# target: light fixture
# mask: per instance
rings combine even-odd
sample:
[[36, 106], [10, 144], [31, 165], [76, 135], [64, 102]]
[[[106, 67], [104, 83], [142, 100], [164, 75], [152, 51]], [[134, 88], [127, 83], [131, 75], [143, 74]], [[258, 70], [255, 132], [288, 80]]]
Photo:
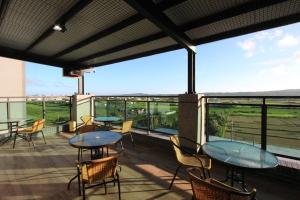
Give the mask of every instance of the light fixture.
[[66, 30], [65, 24], [60, 24], [58, 23], [54, 25], [53, 28], [54, 31], [63, 32], [67, 31]]

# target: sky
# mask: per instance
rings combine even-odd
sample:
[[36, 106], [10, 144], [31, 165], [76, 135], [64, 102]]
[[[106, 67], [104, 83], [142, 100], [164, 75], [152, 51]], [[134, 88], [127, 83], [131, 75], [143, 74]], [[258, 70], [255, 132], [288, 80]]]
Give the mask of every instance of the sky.
[[[266, 91], [288, 89], [300, 89], [300, 23], [290, 25], [215, 42], [197, 46], [196, 63], [196, 93], [215, 92], [236, 92], [259, 91]], [[187, 92], [187, 54], [186, 50], [178, 50], [170, 52], [95, 68], [94, 72], [85, 74], [85, 92], [97, 95], [111, 95], [141, 93], [150, 94], [181, 94]], [[62, 71], [60, 68], [26, 62], [26, 95], [71, 95], [77, 92], [77, 79], [62, 77]]]

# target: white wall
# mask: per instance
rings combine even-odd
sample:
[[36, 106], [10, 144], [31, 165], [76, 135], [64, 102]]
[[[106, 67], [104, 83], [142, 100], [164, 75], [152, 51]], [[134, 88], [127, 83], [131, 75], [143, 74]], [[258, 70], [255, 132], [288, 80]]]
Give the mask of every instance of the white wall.
[[0, 57], [0, 97], [16, 97], [25, 96], [25, 63], [22, 61]]

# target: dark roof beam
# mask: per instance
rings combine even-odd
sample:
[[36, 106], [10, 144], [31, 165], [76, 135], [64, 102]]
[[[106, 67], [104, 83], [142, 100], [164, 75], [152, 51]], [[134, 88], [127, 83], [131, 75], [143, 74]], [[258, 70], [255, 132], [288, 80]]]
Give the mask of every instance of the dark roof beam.
[[102, 56], [103, 56], [119, 51], [133, 47], [139, 45], [144, 44], [148, 42], [162, 38], [167, 36], [162, 32], [154, 34], [144, 37], [137, 40], [132, 41], [112, 48], [106, 50], [100, 51], [91, 55], [81, 58], [73, 62], [76, 63], [81, 63], [88, 60]]
[[162, 11], [166, 10], [167, 9], [178, 5], [182, 3], [188, 1], [186, 0], [164, 0], [160, 2], [155, 5]]
[[158, 27], [169, 36], [173, 38], [176, 41], [183, 47], [189, 50], [195, 51], [195, 48], [190, 39], [162, 12], [155, 6], [152, 1], [138, 0], [125, 0], [125, 2], [135, 9], [138, 12], [144, 16]]
[[[137, 54], [132, 55], [119, 58], [103, 62], [97, 63], [92, 65], [88, 65], [88, 67], [99, 67], [105, 65], [113, 64], [118, 62], [122, 62], [125, 61], [139, 58], [153, 55], [165, 52], [181, 49], [182, 48], [181, 45], [177, 44], [173, 45], [167, 47], [164, 47], [159, 49], [151, 50]], [[77, 69], [81, 69], [83, 67], [77, 67]], [[76, 70], [76, 67], [75, 68]]]
[[[50, 58], [55, 58], [60, 57], [71, 52], [75, 50], [83, 47], [89, 44], [106, 36], [120, 30], [125, 27], [142, 20], [145, 18], [140, 15], [141, 14], [136, 14], [124, 20], [119, 23], [114, 25], [106, 30], [102, 30], [94, 35], [90, 36], [90, 37], [83, 40], [72, 46], [71, 46], [64, 50], [55, 54]], [[162, 9], [162, 11], [177, 5], [187, 0], [174, 0], [172, 1], [163, 1], [157, 4], [157, 5], [161, 11]]]
[[203, 17], [192, 21], [180, 27], [180, 29], [184, 32], [188, 30], [203, 26], [219, 21], [223, 20], [243, 14], [266, 7], [274, 5], [280, 3], [288, 1], [289, 0], [263, 0], [265, 1], [259, 0], [254, 0], [234, 7], [232, 8], [227, 9], [209, 16]]
[[34, 41], [23, 51], [27, 52], [28, 51], [41, 42], [48, 37], [54, 32], [53, 28], [54, 24], [63, 24], [64, 24], [73, 17], [81, 10], [84, 8], [94, 0], [81, 0], [77, 3], [58, 19], [55, 21], [56, 22], [49, 27], [48, 27], [46, 31], [45, 31]]
[[259, 31], [278, 27], [290, 24], [299, 22], [300, 20], [300, 14], [298, 13], [293, 15], [292, 15], [280, 18], [281, 19], [274, 19], [263, 22], [257, 24], [253, 24], [245, 27], [239, 28], [232, 30], [220, 33], [202, 38], [194, 40], [194, 42], [198, 45], [216, 41], [229, 38], [251, 33]]
[[59, 67], [65, 67], [69, 66], [69, 63], [65, 62], [55, 61], [49, 60], [48, 57], [43, 56], [31, 53], [26, 53], [22, 51], [0, 46], [0, 56], [6, 57], [9, 58], [21, 60], [37, 63], [45, 65], [49, 65]]
[[119, 23], [114, 25], [107, 29], [101, 31], [95, 34], [90, 37], [85, 39], [66, 49], [50, 57], [52, 58], [56, 58], [64, 55], [82, 47], [87, 45], [100, 39], [124, 28], [139, 21], [143, 19], [143, 18], [141, 15], [137, 14], [126, 19]]

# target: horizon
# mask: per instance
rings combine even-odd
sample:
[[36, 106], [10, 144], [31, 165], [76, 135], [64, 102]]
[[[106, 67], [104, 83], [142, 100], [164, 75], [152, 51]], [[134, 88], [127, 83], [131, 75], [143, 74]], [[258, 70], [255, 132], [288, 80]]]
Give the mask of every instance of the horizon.
[[[197, 46], [196, 63], [196, 93], [221, 93], [244, 92], [262, 92], [299, 89], [300, 84], [300, 80], [297, 75], [300, 74], [300, 23], [294, 24], [258, 32]], [[98, 95], [119, 95], [139, 93], [148, 94], [182, 94], [186, 92], [187, 84], [187, 54], [184, 49], [164, 53], [95, 68], [95, 73], [85, 73], [85, 92]], [[26, 95], [30, 96], [37, 95], [55, 96], [66, 95], [71, 95], [77, 92], [77, 78], [68, 78], [62, 77], [62, 70], [61, 68], [26, 62]]]

